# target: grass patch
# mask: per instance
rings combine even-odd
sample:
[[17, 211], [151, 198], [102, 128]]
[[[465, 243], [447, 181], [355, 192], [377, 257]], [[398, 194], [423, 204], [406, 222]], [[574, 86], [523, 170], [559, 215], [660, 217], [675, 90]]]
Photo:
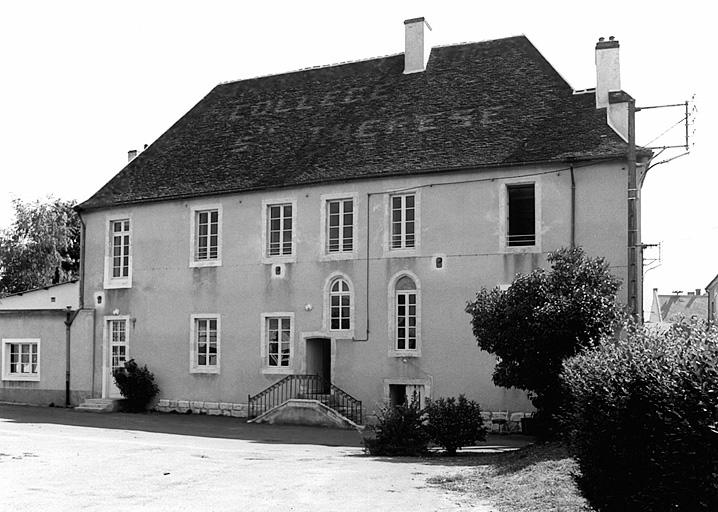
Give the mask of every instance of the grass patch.
[[558, 442], [539, 445], [531, 445], [515, 451], [495, 454], [479, 454], [472, 456], [475, 469], [469, 473], [432, 477], [428, 482], [453, 491], [472, 495], [478, 499], [490, 501], [499, 512], [589, 512], [593, 510], [579, 492], [573, 480], [573, 475], [578, 472], [577, 464], [568, 454], [564, 446]]

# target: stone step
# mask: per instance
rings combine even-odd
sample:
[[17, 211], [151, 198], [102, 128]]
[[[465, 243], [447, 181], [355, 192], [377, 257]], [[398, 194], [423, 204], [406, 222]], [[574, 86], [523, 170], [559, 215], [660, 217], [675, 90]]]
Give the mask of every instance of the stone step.
[[114, 399], [99, 399], [87, 399], [75, 408], [76, 411], [87, 412], [112, 412], [118, 409], [118, 401]]

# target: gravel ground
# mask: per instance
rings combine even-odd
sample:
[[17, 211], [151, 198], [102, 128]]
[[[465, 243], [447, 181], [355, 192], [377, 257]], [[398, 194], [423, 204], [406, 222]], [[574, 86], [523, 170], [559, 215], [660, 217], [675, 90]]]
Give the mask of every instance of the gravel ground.
[[448, 473], [471, 472], [471, 465], [463, 466], [460, 459], [392, 459], [364, 456], [357, 432], [307, 427], [252, 425], [233, 418], [158, 414], [136, 415], [117, 413], [100, 415], [60, 409], [13, 406], [0, 406], [0, 509], [14, 511], [90, 510], [257, 511], [405, 511], [492, 510], [486, 503], [469, 503], [468, 497], [427, 483], [427, 479]]

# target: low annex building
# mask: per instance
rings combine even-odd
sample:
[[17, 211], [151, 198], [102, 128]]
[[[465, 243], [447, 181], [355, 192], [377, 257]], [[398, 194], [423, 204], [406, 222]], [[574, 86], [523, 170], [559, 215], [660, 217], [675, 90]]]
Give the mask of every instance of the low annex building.
[[619, 94], [618, 41], [600, 41], [596, 47], [598, 88], [576, 92], [524, 36], [432, 48], [425, 44], [426, 21], [421, 18], [405, 22], [407, 50], [402, 54], [219, 84], [78, 209], [85, 225], [82, 295], [84, 307], [94, 310], [95, 395], [117, 396], [110, 371], [131, 357], [153, 370], [161, 390], [160, 407], [237, 415], [246, 413], [248, 398], [293, 375], [319, 375], [320, 396], [344, 393], [361, 401], [367, 414], [383, 401], [465, 394], [489, 410], [530, 410], [525, 393], [492, 385], [493, 358], [477, 348], [464, 307], [480, 288], [507, 285], [516, 275], [545, 265], [548, 252], [574, 244], [591, 254], [607, 257], [616, 275], [626, 279], [627, 94]]

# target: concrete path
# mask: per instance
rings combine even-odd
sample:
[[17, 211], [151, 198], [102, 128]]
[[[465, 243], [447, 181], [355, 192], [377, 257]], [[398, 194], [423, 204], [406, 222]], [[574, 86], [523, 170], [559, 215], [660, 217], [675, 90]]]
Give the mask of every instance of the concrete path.
[[135, 415], [119, 413], [101, 415], [58, 409], [11, 406], [0, 406], [0, 502], [4, 511], [74, 510], [271, 511], [343, 511], [492, 510], [487, 504], [470, 503], [465, 496], [443, 490], [426, 482], [432, 476], [469, 472], [472, 466], [460, 458], [394, 459], [364, 456], [357, 432], [307, 427], [252, 425], [233, 418], [158, 414]]

